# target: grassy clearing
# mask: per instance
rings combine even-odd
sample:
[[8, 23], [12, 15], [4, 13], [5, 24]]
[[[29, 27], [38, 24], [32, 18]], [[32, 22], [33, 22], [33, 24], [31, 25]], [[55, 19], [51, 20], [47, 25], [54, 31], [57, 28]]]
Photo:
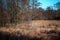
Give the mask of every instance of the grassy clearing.
[[58, 31], [60, 31], [60, 21], [56, 20], [33, 20], [33, 21], [21, 23], [22, 24], [17, 24], [16, 26], [5, 28], [7, 27], [2, 27], [1, 26], [0, 31], [5, 32], [7, 32], [11, 34], [18, 35], [20, 33], [22, 35], [27, 35], [32, 37], [36, 36], [34, 37], [40, 37], [41, 34], [47, 31], [53, 30]]

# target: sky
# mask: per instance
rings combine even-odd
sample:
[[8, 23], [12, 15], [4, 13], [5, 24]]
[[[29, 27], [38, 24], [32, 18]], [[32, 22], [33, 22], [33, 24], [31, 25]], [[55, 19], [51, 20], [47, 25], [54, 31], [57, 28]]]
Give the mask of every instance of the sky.
[[43, 7], [41, 8], [45, 9], [49, 6], [52, 6], [53, 8], [54, 4], [57, 4], [55, 3], [60, 2], [60, 0], [39, 0], [40, 3], [42, 3], [40, 7]]

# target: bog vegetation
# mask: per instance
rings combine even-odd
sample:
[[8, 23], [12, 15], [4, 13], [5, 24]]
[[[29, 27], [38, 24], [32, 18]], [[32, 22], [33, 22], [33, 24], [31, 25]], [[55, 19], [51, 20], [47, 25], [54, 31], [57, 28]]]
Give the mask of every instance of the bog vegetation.
[[[54, 3], [54, 8], [50, 6], [49, 6], [45, 9], [44, 9], [40, 7], [40, 6], [43, 4], [37, 1], [39, 0], [0, 0], [0, 40], [60, 40], [60, 20], [59, 22], [60, 18], [60, 2], [59, 2], [55, 4]], [[57, 9], [54, 9], [55, 8]]]

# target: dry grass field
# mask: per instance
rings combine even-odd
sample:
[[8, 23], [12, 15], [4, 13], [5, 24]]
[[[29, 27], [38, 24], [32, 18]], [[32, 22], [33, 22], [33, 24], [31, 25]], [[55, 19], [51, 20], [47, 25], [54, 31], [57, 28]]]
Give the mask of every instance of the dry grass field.
[[[54, 35], [54, 36], [59, 36], [57, 34], [55, 34], [55, 32], [60, 32], [60, 21], [59, 20], [34, 20], [29, 22], [25, 22], [20, 24], [17, 24], [18, 25], [12, 26], [12, 27], [2, 27], [0, 28], [0, 32], [6, 32], [6, 33], [13, 34], [13, 35], [21, 36], [22, 34], [23, 36], [28, 36], [33, 38], [33, 37], [37, 37], [37, 38], [43, 37], [44, 39], [46, 39], [46, 40], [50, 40], [50, 39], [47, 39], [47, 37], [52, 37], [47, 35]], [[50, 32], [52, 33], [50, 34]], [[56, 31], [54, 32], [54, 31]], [[52, 32], [51, 31], [52, 31]], [[59, 37], [60, 38], [60, 37]]]

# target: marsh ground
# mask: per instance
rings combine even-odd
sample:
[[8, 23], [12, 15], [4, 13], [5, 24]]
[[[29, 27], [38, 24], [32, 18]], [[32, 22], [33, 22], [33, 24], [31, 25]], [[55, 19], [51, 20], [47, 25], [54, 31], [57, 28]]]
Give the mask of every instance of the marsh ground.
[[[52, 40], [55, 40], [56, 39], [56, 40], [60, 40], [60, 36], [59, 35], [60, 35], [60, 21], [59, 20], [33, 20], [34, 21], [24, 22], [24, 23], [21, 23], [11, 27], [0, 27], [0, 36], [2, 34], [3, 36], [6, 36], [8, 33], [10, 37], [11, 35], [14, 35], [14, 37], [12, 37], [13, 39], [12, 40], [18, 40], [19, 39], [20, 40], [21, 39], [21, 40], [24, 40], [23, 38], [25, 38], [25, 40], [29, 40], [28, 37], [30, 38], [30, 40], [38, 40], [38, 39], [40, 40], [42, 38], [42, 40], [51, 40], [52, 37]], [[27, 39], [25, 37], [21, 37], [21, 36], [27, 36]], [[4, 37], [0, 37], [0, 38], [2, 38], [1, 40], [3, 39], [4, 40], [3, 38], [4, 38]], [[9, 40], [9, 39], [7, 39], [7, 37], [5, 37], [5, 39]], [[17, 39], [15, 39], [17, 37]], [[32, 38], [34, 38], [32, 39]], [[35, 38], [37, 38], [35, 39]], [[6, 34], [6, 35], [5, 35]], [[16, 36], [16, 37], [15, 36]], [[15, 37], [15, 38], [14, 38]], [[20, 37], [20, 38], [19, 38]], [[22, 38], [22, 39], [21, 38]], [[39, 39], [40, 38], [40, 39]]]

